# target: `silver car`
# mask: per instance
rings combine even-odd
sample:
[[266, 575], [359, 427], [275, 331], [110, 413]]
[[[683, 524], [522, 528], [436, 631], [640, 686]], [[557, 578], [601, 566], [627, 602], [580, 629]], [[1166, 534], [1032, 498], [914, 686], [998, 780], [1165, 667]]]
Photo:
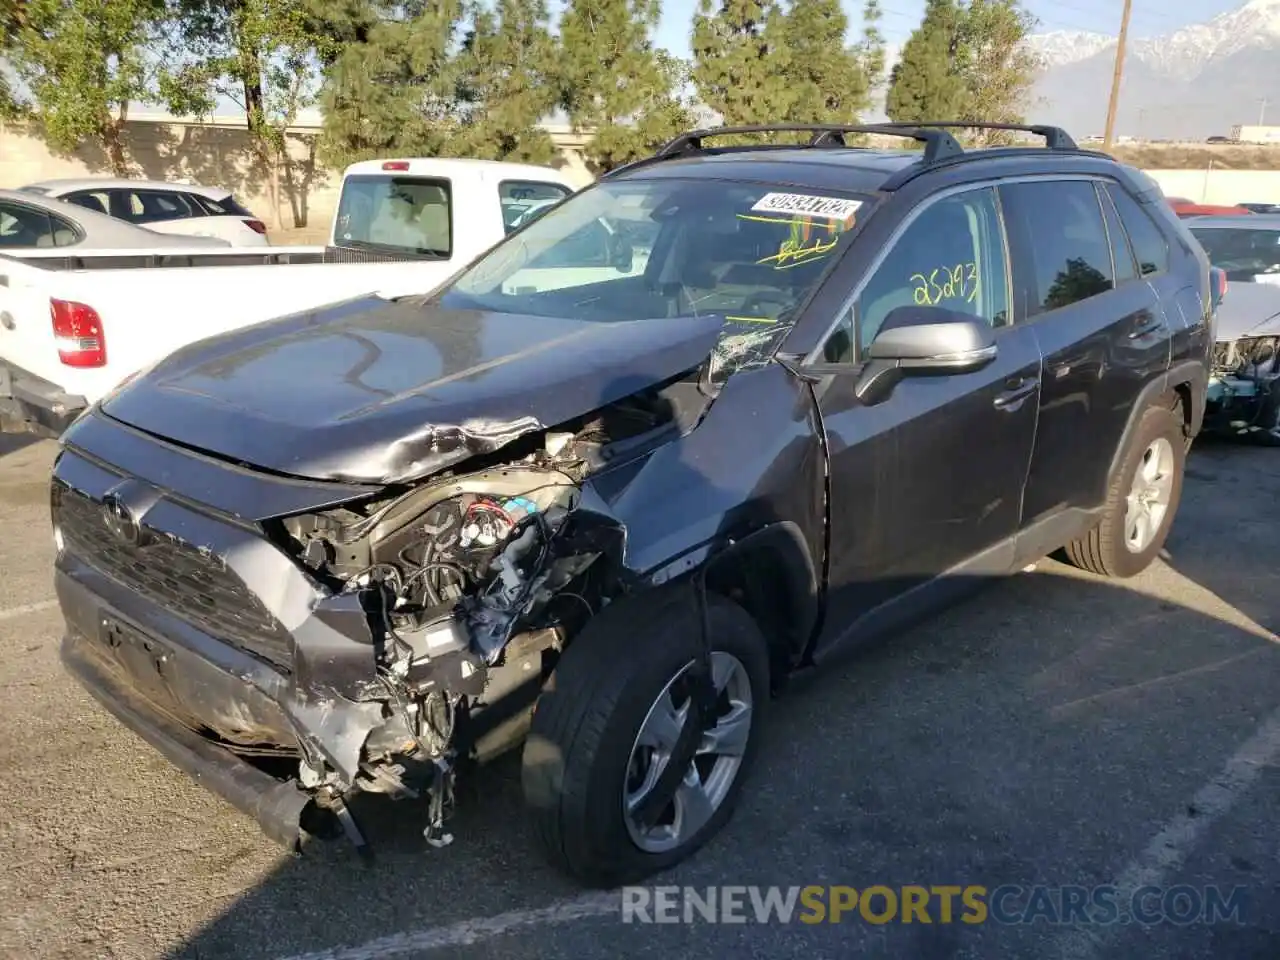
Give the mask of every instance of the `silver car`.
[[19, 191], [0, 190], [0, 255], [13, 255], [25, 251], [61, 249], [80, 251], [121, 249], [227, 247], [232, 244], [217, 238], [166, 235], [141, 227], [59, 200]]
[[1213, 368], [1207, 396], [1204, 429], [1216, 433], [1245, 437], [1268, 445], [1280, 446], [1280, 216], [1264, 214], [1248, 216], [1201, 217], [1187, 221], [1188, 229], [1205, 250], [1213, 266], [1223, 271], [1229, 287], [1217, 311], [1216, 336]]

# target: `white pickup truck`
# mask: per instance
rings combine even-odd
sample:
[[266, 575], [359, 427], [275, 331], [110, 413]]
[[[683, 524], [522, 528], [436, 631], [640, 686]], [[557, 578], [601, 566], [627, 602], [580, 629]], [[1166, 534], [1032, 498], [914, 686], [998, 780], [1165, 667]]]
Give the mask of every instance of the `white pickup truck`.
[[188, 343], [255, 323], [367, 294], [390, 297], [430, 292], [513, 230], [530, 207], [566, 197], [578, 187], [567, 175], [547, 167], [477, 160], [433, 159], [377, 160], [354, 164], [344, 172], [338, 206], [327, 246], [210, 249], [165, 247], [150, 251], [76, 251], [41, 249], [0, 257], [0, 431], [57, 435], [85, 409], [127, 377]]

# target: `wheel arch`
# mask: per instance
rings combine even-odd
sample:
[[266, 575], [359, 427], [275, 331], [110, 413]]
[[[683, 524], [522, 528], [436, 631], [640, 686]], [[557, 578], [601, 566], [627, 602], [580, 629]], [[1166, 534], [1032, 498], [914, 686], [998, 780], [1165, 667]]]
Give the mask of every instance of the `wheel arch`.
[[[1108, 484], [1120, 466], [1144, 411], [1154, 405], [1169, 407], [1177, 400], [1188, 440], [1199, 432], [1203, 419], [1208, 377], [1208, 370], [1202, 362], [1188, 361], [1177, 365], [1147, 383], [1139, 393], [1132, 406], [1124, 429], [1112, 457], [1107, 476]], [[1105, 497], [1105, 489], [1099, 494]]]
[[708, 558], [704, 566], [704, 579], [707, 589], [726, 597], [743, 607], [759, 625], [770, 646], [770, 665], [775, 682], [792, 669], [805, 649], [818, 622], [820, 611], [819, 579], [814, 560], [798, 525], [790, 521], [778, 521], [728, 544]]

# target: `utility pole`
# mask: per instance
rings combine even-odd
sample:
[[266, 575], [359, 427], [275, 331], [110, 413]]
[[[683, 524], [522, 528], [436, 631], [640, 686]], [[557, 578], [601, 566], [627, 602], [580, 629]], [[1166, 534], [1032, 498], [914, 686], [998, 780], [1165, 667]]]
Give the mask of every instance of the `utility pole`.
[[1122, 80], [1125, 52], [1132, 5], [1132, 0], [1124, 0], [1122, 18], [1118, 40], [1112, 85], [1104, 134], [1103, 151], [1109, 151], [1113, 142], [1116, 117]]

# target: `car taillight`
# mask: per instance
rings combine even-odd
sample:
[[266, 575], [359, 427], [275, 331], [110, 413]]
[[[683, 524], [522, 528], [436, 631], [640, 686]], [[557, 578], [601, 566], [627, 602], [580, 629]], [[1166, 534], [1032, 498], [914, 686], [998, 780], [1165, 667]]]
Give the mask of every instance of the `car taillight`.
[[60, 360], [65, 365], [78, 368], [93, 368], [105, 366], [107, 362], [105, 333], [100, 315], [92, 307], [78, 302], [51, 299], [51, 320]]
[[265, 224], [259, 220], [255, 219], [248, 219], [244, 221], [248, 227], [257, 233], [263, 235], [267, 235], [267, 228]]
[[395, 160], [384, 161], [381, 168], [385, 171], [407, 172], [410, 168], [409, 161]]
[[1212, 291], [1212, 295], [1215, 308], [1224, 300], [1228, 285], [1227, 274], [1222, 268], [1215, 267], [1211, 267], [1210, 272]]

